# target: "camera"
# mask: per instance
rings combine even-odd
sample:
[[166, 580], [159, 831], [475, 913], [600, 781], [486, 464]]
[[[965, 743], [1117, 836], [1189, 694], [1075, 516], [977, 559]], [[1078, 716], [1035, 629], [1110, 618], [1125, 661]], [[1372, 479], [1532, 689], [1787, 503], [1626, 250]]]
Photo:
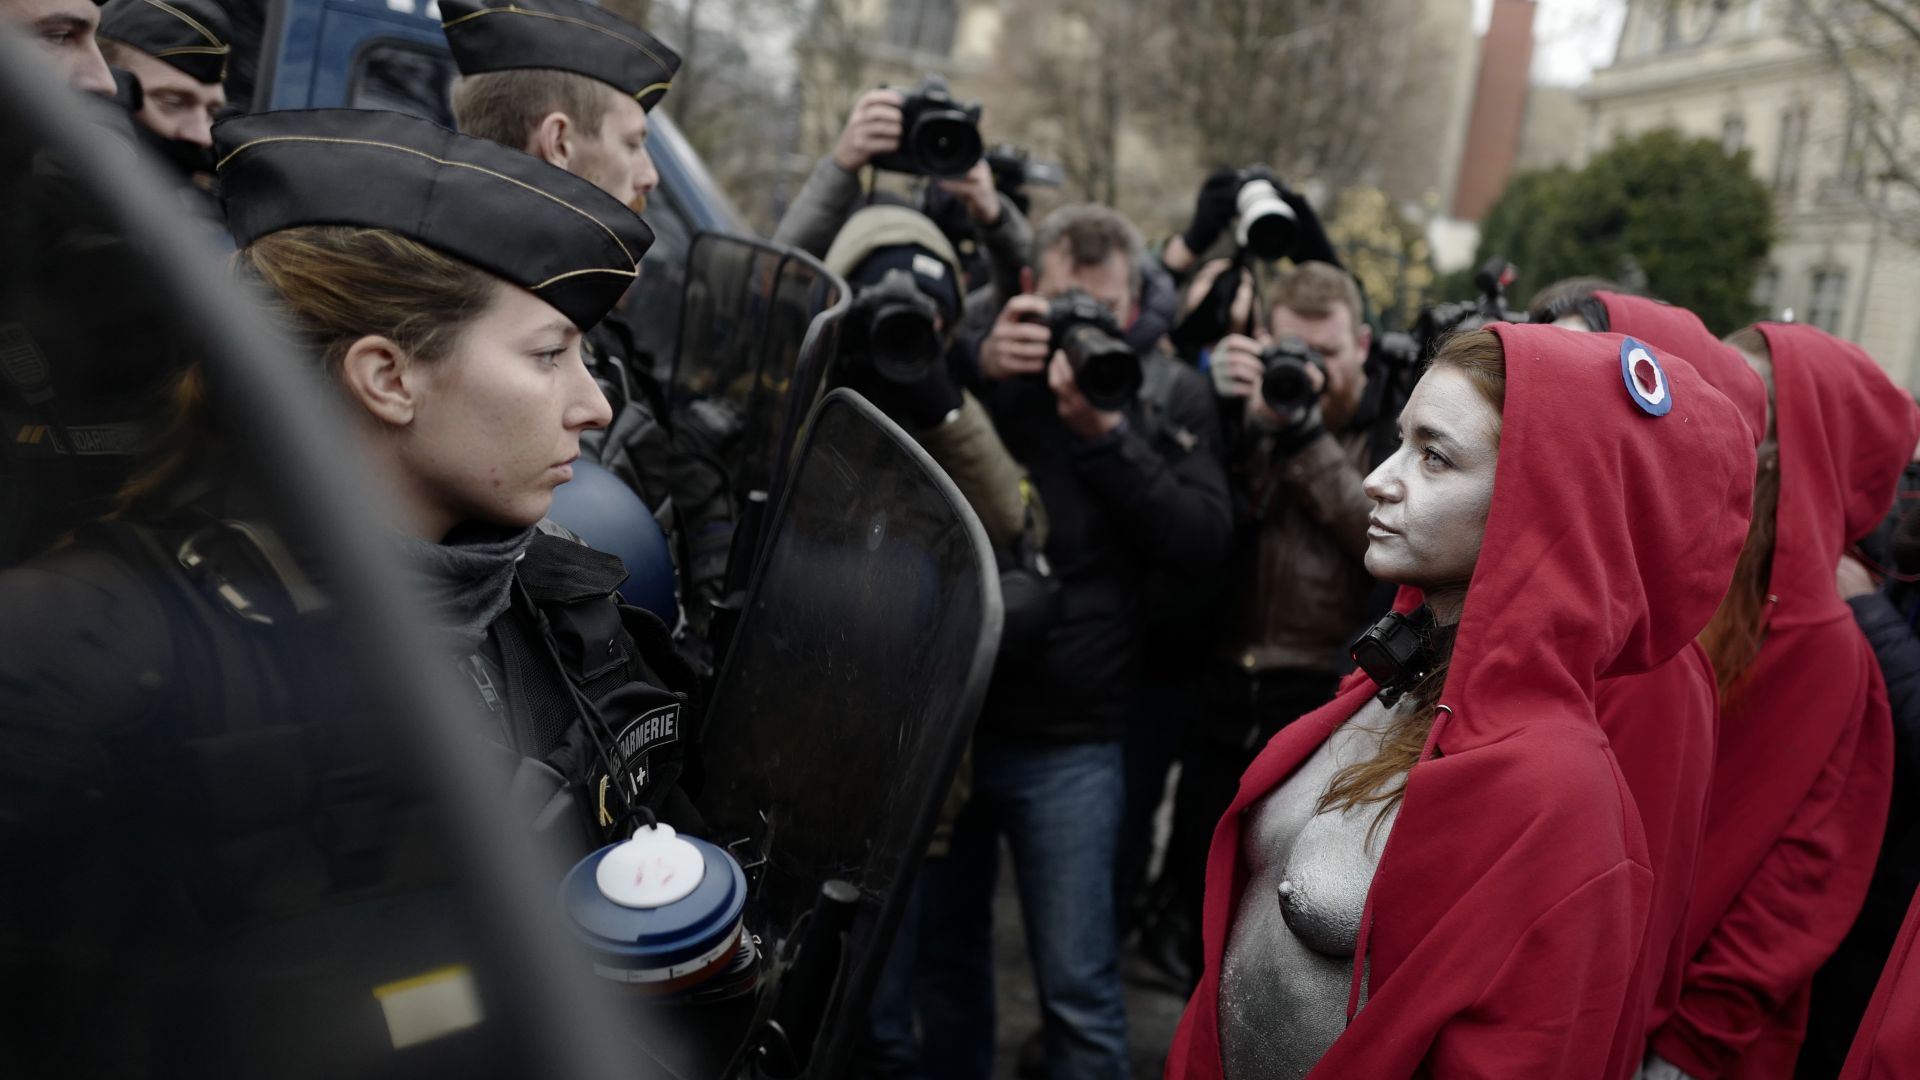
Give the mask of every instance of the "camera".
[[892, 268], [877, 283], [858, 292], [843, 322], [842, 353], [851, 362], [868, 366], [881, 377], [896, 384], [910, 385], [922, 379], [943, 356], [936, 303], [918, 288], [911, 272]]
[[1052, 336], [1050, 348], [1064, 351], [1081, 391], [1095, 408], [1105, 411], [1118, 411], [1135, 400], [1143, 383], [1143, 370], [1138, 356], [1122, 339], [1117, 320], [1107, 308], [1083, 290], [1071, 290], [1052, 299], [1046, 316], [1027, 316], [1025, 320], [1050, 326]]
[[1031, 185], [1058, 187], [1064, 184], [1064, 171], [1059, 163], [1033, 160], [1026, 149], [1009, 144], [997, 144], [986, 151], [985, 156], [997, 190], [1008, 197], [1024, 215], [1030, 211], [1031, 201], [1025, 190]]
[[963, 177], [982, 157], [983, 144], [978, 127], [982, 109], [979, 104], [956, 101], [943, 78], [930, 75], [907, 94], [902, 105], [903, 131], [900, 147], [896, 151], [872, 158], [875, 169], [946, 179]]
[[1474, 282], [1482, 297], [1476, 300], [1432, 304], [1421, 310], [1411, 333], [1419, 344], [1421, 360], [1430, 359], [1443, 339], [1455, 333], [1478, 329], [1492, 322], [1524, 323], [1528, 321], [1527, 313], [1510, 310], [1506, 305], [1505, 289], [1515, 280], [1515, 268], [1503, 258], [1496, 257], [1483, 264], [1475, 275]]
[[[1262, 396], [1272, 410], [1283, 417], [1305, 410], [1316, 402], [1324, 390], [1325, 362], [1319, 352], [1297, 337], [1281, 338], [1262, 352], [1261, 359], [1265, 371], [1261, 386]], [[1317, 368], [1323, 375], [1321, 385], [1317, 387], [1308, 372], [1308, 367]]]
[[1291, 250], [1298, 220], [1291, 206], [1282, 198], [1276, 185], [1263, 169], [1243, 171], [1236, 197], [1235, 241], [1241, 249], [1263, 259], [1277, 260]]

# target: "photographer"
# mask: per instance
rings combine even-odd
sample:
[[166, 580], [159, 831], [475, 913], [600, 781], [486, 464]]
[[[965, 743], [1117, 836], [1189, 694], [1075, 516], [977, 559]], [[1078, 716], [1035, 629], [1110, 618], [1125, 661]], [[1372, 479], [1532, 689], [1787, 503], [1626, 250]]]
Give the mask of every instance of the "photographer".
[[[1252, 185], [1264, 181], [1287, 209], [1280, 215], [1291, 220], [1289, 234], [1278, 245], [1279, 249], [1261, 253], [1272, 259], [1288, 254], [1297, 265], [1311, 260], [1339, 266], [1339, 260], [1319, 219], [1308, 200], [1282, 183], [1267, 167], [1258, 165], [1245, 169], [1223, 168], [1215, 171], [1204, 182], [1187, 229], [1171, 238], [1162, 254], [1162, 262], [1172, 274], [1185, 276], [1194, 270], [1224, 234], [1237, 227], [1262, 192]], [[1249, 246], [1245, 237], [1237, 237], [1241, 249]]]
[[[1029, 554], [1045, 543], [1045, 514], [1023, 470], [1005, 449], [978, 399], [955, 385], [946, 363], [947, 349], [962, 316], [960, 259], [940, 228], [929, 218], [906, 207], [886, 205], [861, 209], [849, 219], [822, 261], [854, 289], [854, 300], [842, 328], [833, 381], [857, 390], [908, 431], [952, 479], [980, 519], [1002, 569], [1007, 611], [1001, 649], [1020, 648], [1018, 587], [1003, 575], [1028, 571]], [[915, 887], [869, 1005], [868, 1034], [861, 1051], [864, 1076], [918, 1075], [922, 1069], [913, 995], [922, 935], [923, 889]], [[938, 819], [928, 859], [945, 858], [950, 848], [952, 828], [970, 792], [970, 766], [964, 762]]]
[[843, 334], [836, 380], [860, 392], [908, 431], [949, 474], [978, 515], [992, 544], [1003, 554], [1027, 532], [1028, 507], [1039, 500], [1023, 496], [1025, 473], [1006, 451], [978, 399], [955, 385], [946, 363], [947, 346], [963, 316], [960, 261], [944, 235], [929, 218], [904, 206], [875, 206], [854, 213], [825, 256], [825, 266], [846, 279], [856, 294]]
[[1142, 255], [1138, 233], [1113, 210], [1074, 205], [1050, 215], [1037, 234], [1038, 270], [1033, 290], [1009, 301], [978, 348], [977, 368], [966, 373], [1013, 456], [1026, 467], [1047, 508], [1051, 528], [1045, 553], [1060, 584], [1060, 616], [1042, 643], [1027, 655], [1002, 653], [974, 746], [974, 792], [943, 865], [929, 868], [921, 1001], [928, 1065], [942, 1075], [985, 1078], [992, 1060], [991, 898], [1001, 836], [1011, 847], [1045, 1024], [1045, 1046], [1051, 1076], [1130, 1076], [1112, 892], [1123, 792], [1121, 736], [1143, 658], [1143, 591], [1150, 572], [1168, 564], [1203, 573], [1223, 558], [1231, 531], [1225, 477], [1218, 457], [1217, 410], [1198, 375], [1162, 355], [1141, 359], [1118, 340], [1137, 303]]
[[1362, 299], [1352, 277], [1333, 266], [1309, 260], [1280, 279], [1266, 330], [1257, 337], [1230, 334], [1207, 354], [1208, 366], [1222, 407], [1243, 431], [1231, 462], [1239, 528], [1230, 579], [1238, 583], [1201, 679], [1204, 708], [1186, 734], [1173, 830], [1159, 888], [1165, 907], [1143, 934], [1142, 952], [1176, 982], [1187, 983], [1198, 974], [1198, 908], [1209, 838], [1248, 764], [1277, 730], [1330, 699], [1345, 665], [1345, 649], [1365, 623], [1373, 583], [1364, 566], [1371, 503], [1363, 489], [1378, 429], [1397, 420], [1382, 405], [1367, 363], [1373, 335], [1360, 316]]
[[[944, 96], [944, 85], [931, 78], [911, 95], [885, 87], [868, 91], [857, 101], [833, 151], [821, 159], [777, 226], [772, 239], [822, 257], [867, 193], [860, 174], [869, 166], [902, 170], [921, 168], [900, 152], [907, 133], [907, 112], [929, 89]], [[973, 224], [1000, 289], [993, 311], [1012, 293], [1011, 283], [1000, 278], [1030, 261], [1032, 248], [1032, 228], [1014, 200], [997, 189], [989, 163], [983, 156], [958, 176], [933, 176], [928, 201], [947, 198], [959, 203]], [[976, 291], [990, 282], [973, 280], [968, 286]]]

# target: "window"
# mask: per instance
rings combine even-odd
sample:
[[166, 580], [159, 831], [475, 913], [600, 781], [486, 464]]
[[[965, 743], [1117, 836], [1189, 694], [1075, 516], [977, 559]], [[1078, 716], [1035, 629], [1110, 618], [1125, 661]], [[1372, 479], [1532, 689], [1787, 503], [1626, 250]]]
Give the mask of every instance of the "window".
[[411, 45], [388, 41], [372, 43], [362, 49], [355, 62], [347, 104], [350, 108], [394, 110], [425, 118], [450, 128], [455, 126], [448, 93], [456, 71], [450, 56]]
[[1780, 136], [1775, 166], [1774, 186], [1777, 193], [1792, 194], [1798, 187], [1800, 162], [1807, 126], [1807, 110], [1803, 107], [1796, 107], [1784, 112], [1781, 117]]
[[887, 41], [896, 47], [930, 55], [945, 57], [952, 53], [958, 18], [958, 0], [889, 0], [887, 28]]
[[1807, 322], [1829, 333], [1838, 335], [1845, 298], [1846, 274], [1842, 269], [1824, 269], [1814, 271], [1812, 278], [1812, 291]]
[[1773, 266], [1764, 267], [1756, 274], [1749, 298], [1758, 310], [1762, 318], [1773, 318], [1777, 310], [1776, 306], [1779, 278], [1779, 273]]
[[1842, 185], [1857, 192], [1864, 192], [1867, 171], [1866, 166], [1869, 142], [1868, 113], [1861, 103], [1855, 102], [1849, 113], [1840, 173]]
[[1737, 115], [1731, 115], [1724, 119], [1721, 145], [1724, 154], [1730, 157], [1738, 153], [1744, 146], [1745, 127], [1743, 118]]

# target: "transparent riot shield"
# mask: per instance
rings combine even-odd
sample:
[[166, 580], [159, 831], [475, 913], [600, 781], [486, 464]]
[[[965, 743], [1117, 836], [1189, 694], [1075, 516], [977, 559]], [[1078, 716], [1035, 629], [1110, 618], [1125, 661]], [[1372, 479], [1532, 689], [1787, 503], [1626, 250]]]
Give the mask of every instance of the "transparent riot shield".
[[778, 487], [780, 466], [819, 389], [821, 347], [831, 344], [829, 328], [847, 306], [847, 285], [804, 252], [756, 240], [705, 232], [695, 238], [689, 254], [681, 314], [681, 335], [668, 405], [677, 431], [691, 432], [700, 452], [722, 468], [736, 502], [753, 490], [772, 491]]
[[535, 840], [514, 800], [513, 765], [472, 733], [477, 718], [420, 618], [352, 449], [356, 442], [315, 362], [264, 323], [209, 238], [181, 219], [169, 180], [136, 157], [123, 125], [115, 135], [12, 30], [0, 27], [0, 511], [0, 941], [0, 1076], [660, 1076], [635, 1038], [635, 1009], [611, 997], [562, 929], [555, 894], [566, 861]]
[[906, 434], [856, 393], [843, 389], [828, 393], [809, 419], [706, 722], [703, 744], [708, 775], [700, 807], [717, 842], [727, 843], [748, 869], [763, 937], [779, 951], [791, 949], [825, 882], [844, 881], [858, 894], [835, 989], [804, 1073], [836, 1077], [844, 1068], [895, 924], [982, 703], [1002, 625], [997, 573], [984, 531], [951, 481]]

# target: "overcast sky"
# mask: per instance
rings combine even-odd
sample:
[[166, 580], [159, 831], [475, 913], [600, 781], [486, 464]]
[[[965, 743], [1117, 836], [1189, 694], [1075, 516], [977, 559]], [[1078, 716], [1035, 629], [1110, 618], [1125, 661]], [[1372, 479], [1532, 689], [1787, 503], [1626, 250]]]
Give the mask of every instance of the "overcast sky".
[[[1585, 84], [1593, 69], [1606, 66], [1613, 57], [1627, 0], [1539, 0], [1534, 24], [1535, 50], [1531, 73], [1535, 81], [1570, 86]], [[1474, 0], [1475, 32], [1483, 32], [1488, 22], [1493, 0]]]

